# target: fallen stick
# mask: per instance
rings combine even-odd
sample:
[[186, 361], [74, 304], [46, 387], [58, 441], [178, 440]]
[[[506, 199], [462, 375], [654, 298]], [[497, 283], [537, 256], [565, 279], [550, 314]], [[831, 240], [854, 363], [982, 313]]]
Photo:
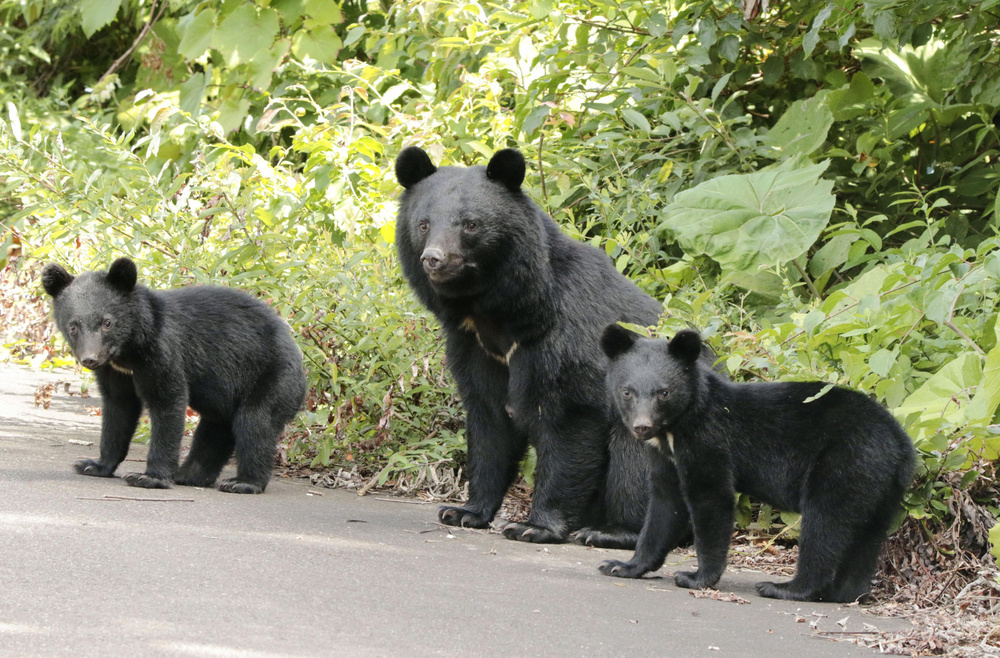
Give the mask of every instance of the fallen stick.
[[374, 500], [389, 502], [402, 503], [409, 504], [426, 505], [431, 503], [423, 501], [412, 500], [396, 498], [378, 497], [374, 497]]
[[87, 500], [110, 501], [134, 501], [157, 502], [195, 502], [195, 499], [177, 498], [152, 498], [134, 497], [110, 495], [106, 495], [100, 498], [94, 497], [87, 497], [77, 496], [76, 499]]

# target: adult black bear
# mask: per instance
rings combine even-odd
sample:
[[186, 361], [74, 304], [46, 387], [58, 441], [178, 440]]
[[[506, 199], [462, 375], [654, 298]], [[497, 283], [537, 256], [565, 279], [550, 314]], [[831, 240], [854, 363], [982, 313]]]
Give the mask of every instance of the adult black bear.
[[656, 323], [661, 306], [614, 269], [606, 253], [571, 239], [521, 190], [526, 165], [521, 153], [507, 148], [496, 153], [485, 167], [435, 167], [425, 152], [411, 145], [396, 160], [396, 177], [403, 187], [396, 231], [396, 243], [403, 272], [420, 300], [437, 316], [445, 331], [447, 361], [465, 406], [470, 486], [469, 500], [463, 507], [440, 507], [439, 520], [450, 525], [485, 527], [492, 521], [530, 443], [537, 452], [533, 501], [527, 523], [509, 523], [503, 530], [508, 538], [537, 542], [562, 542], [575, 530], [577, 542], [622, 549], [634, 546], [648, 500], [644, 450], [613, 417], [604, 387], [606, 359], [599, 346], [600, 331], [609, 322], [624, 321], [645, 325]]
[[[111, 477], [127, 453], [143, 407], [149, 410], [152, 426], [146, 473], [127, 473], [122, 477], [129, 485], [147, 488], [169, 488], [172, 483], [210, 488], [235, 449], [238, 476], [221, 481], [220, 490], [235, 493], [262, 493], [270, 478], [279, 435], [300, 409], [307, 391], [302, 359], [286, 325], [269, 306], [242, 292], [222, 287], [190, 287], [158, 292], [137, 284], [137, 269], [131, 260], [119, 257], [107, 271], [86, 272], [75, 278], [59, 265], [50, 263], [42, 271], [42, 285], [52, 298], [56, 323], [82, 365], [94, 371], [102, 398], [102, 429], [99, 460], [78, 460], [74, 470], [85, 475]], [[178, 470], [180, 447], [188, 405], [201, 414], [188, 458]]]
[[[915, 458], [911, 439], [885, 409], [861, 393], [836, 387], [823, 392], [823, 382], [800, 382], [733, 384], [698, 361], [703, 347], [696, 331], [681, 331], [670, 341], [645, 339], [617, 325], [609, 325], [602, 336], [602, 347], [609, 357], [608, 388], [620, 414], [636, 436], [654, 447], [650, 452], [654, 473], [673, 457], [693, 525], [698, 562], [698, 572], [677, 572], [674, 581], [683, 588], [713, 587], [723, 573], [734, 522], [735, 495], [737, 490], [780, 509], [802, 513], [798, 569], [789, 583], [757, 583], [760, 596], [798, 600], [851, 602], [868, 593], [880, 549], [912, 478]], [[634, 557], [629, 562], [605, 561], [599, 569], [607, 575], [635, 578], [662, 566], [669, 542], [671, 503], [654, 494], [649, 515]]]

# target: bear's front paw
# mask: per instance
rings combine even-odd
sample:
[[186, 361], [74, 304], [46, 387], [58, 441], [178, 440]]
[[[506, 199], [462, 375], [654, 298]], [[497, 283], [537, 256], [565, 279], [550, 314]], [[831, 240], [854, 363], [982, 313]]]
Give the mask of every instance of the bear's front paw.
[[242, 494], [259, 494], [264, 492], [264, 487], [254, 483], [245, 481], [241, 481], [236, 478], [229, 478], [223, 480], [220, 485], [220, 491], [224, 492]]
[[444, 524], [453, 526], [473, 528], [485, 528], [489, 527], [490, 519], [472, 509], [465, 507], [457, 507], [443, 506], [439, 508], [438, 515], [439, 521]]
[[718, 578], [711, 578], [700, 574], [700, 572], [688, 571], [676, 572], [674, 576], [675, 584], [680, 587], [691, 589], [702, 589], [712, 587], [717, 583]]
[[506, 538], [521, 541], [536, 543], [561, 543], [566, 540], [566, 536], [544, 527], [525, 523], [509, 522], [501, 529]]
[[597, 567], [603, 575], [625, 578], [639, 578], [646, 573], [648, 570], [635, 563], [615, 560], [605, 560]]
[[807, 600], [793, 594], [790, 590], [787, 583], [776, 583], [763, 581], [756, 583], [756, 591], [761, 597], [769, 598], [791, 600]]
[[123, 475], [122, 478], [128, 485], [136, 487], [152, 489], [166, 489], [171, 488], [173, 483], [168, 479], [151, 476], [144, 473], [130, 472]]
[[99, 461], [88, 459], [84, 459], [74, 463], [73, 467], [76, 473], [90, 476], [103, 477], [111, 477], [116, 469], [116, 466], [105, 464]]

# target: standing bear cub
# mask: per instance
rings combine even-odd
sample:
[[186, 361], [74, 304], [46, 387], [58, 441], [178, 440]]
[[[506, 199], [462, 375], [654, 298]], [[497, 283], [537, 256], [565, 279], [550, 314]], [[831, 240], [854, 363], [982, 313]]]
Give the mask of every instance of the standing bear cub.
[[599, 345], [600, 331], [610, 322], [624, 321], [644, 325], [655, 323], [662, 306], [619, 273], [603, 251], [569, 238], [521, 189], [526, 169], [524, 157], [512, 148], [498, 151], [485, 167], [436, 167], [422, 149], [410, 146], [396, 160], [396, 176], [402, 187], [395, 240], [403, 273], [419, 299], [439, 319], [446, 337], [446, 357], [465, 408], [470, 492], [466, 505], [441, 507], [438, 518], [445, 524], [485, 528], [493, 519], [529, 445], [536, 447], [537, 455], [532, 506], [526, 523], [508, 523], [502, 532], [510, 539], [537, 542], [562, 542], [575, 531], [576, 541], [606, 547], [633, 548], [647, 508], [646, 462], [642, 447], [612, 413], [604, 388], [607, 359]]
[[[911, 439], [885, 409], [858, 391], [826, 387], [823, 382], [731, 383], [698, 361], [703, 348], [699, 335], [691, 330], [680, 331], [671, 341], [645, 339], [617, 325], [609, 325], [602, 336], [602, 347], [611, 360], [607, 378], [609, 395], [635, 437], [648, 443], [653, 473], [675, 460], [683, 496], [693, 523], [698, 571], [675, 573], [675, 584], [688, 588], [713, 587], [723, 573], [734, 524], [735, 495], [738, 490], [779, 509], [802, 513], [799, 560], [795, 577], [789, 583], [757, 583], [760, 596], [793, 600], [851, 602], [868, 593], [881, 546], [912, 480], [915, 458]], [[629, 562], [605, 561], [599, 568], [606, 575], [634, 578], [661, 567], [670, 545], [666, 537], [678, 512], [656, 494], [655, 481], [653, 498], [635, 555]]]
[[[102, 398], [102, 427], [99, 460], [79, 460], [73, 467], [81, 474], [110, 478], [125, 457], [144, 406], [151, 417], [151, 437], [145, 473], [127, 473], [122, 477], [129, 485], [147, 488], [169, 488], [172, 483], [210, 488], [235, 450], [238, 476], [221, 481], [220, 490], [235, 493], [262, 493], [270, 480], [279, 435], [302, 406], [307, 388], [301, 356], [284, 321], [267, 305], [242, 292], [222, 287], [198, 286], [158, 292], [137, 284], [136, 265], [127, 258], [118, 258], [107, 271], [86, 272], [74, 278], [59, 264], [48, 264], [42, 271], [43, 288], [52, 296], [55, 321], [81, 364], [94, 372]], [[177, 469], [188, 405], [201, 415], [187, 460]]]

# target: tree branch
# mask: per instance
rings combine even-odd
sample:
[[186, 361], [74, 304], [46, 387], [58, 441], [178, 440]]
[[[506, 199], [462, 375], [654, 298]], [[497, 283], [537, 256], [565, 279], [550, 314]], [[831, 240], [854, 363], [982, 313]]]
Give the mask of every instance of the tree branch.
[[160, 8], [159, 14], [156, 13], [157, 7], [157, 0], [152, 0], [150, 7], [150, 12], [149, 19], [143, 27], [132, 44], [109, 68], [101, 77], [95, 87], [99, 87], [106, 79], [117, 71], [130, 58], [132, 54], [142, 41], [149, 33], [156, 22], [162, 17], [166, 10], [168, 4], [164, 3]]

